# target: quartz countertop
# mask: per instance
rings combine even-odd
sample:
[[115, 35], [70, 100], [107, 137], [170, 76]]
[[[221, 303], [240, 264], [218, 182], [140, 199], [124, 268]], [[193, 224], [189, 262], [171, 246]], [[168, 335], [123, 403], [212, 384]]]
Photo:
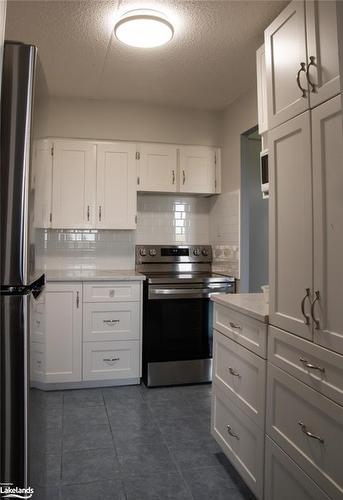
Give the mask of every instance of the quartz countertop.
[[98, 269], [88, 270], [90, 269], [84, 270], [79, 269], [73, 270], [67, 270], [60, 269], [56, 270], [46, 270], [45, 273], [47, 282], [68, 281], [141, 281], [146, 279], [144, 275], [133, 270], [102, 270]]
[[268, 323], [269, 306], [266, 304], [263, 293], [241, 293], [237, 294], [219, 294], [212, 296], [212, 301], [221, 305], [226, 306], [234, 310], [263, 322]]

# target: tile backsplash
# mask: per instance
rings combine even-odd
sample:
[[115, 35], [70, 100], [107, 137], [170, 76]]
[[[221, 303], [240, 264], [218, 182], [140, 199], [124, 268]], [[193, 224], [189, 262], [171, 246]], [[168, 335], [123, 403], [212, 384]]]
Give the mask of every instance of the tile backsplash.
[[135, 244], [213, 244], [215, 270], [239, 276], [239, 192], [220, 195], [212, 198], [174, 195], [139, 195], [137, 206], [137, 231], [36, 229], [36, 267], [43, 269], [128, 269], [135, 267]]

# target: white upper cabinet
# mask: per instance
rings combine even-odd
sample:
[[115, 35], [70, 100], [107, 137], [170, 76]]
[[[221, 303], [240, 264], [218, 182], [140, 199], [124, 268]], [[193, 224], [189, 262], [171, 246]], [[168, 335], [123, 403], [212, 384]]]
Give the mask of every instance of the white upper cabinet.
[[343, 249], [343, 139], [341, 103], [340, 96], [336, 97], [316, 108], [312, 113], [313, 180], [314, 192], [314, 288], [316, 301], [313, 307], [314, 329], [314, 339], [318, 344], [343, 354], [343, 322], [342, 301], [343, 267], [342, 263]]
[[215, 149], [209, 147], [195, 146], [184, 146], [179, 149], [179, 187], [180, 192], [191, 193], [196, 193], [211, 194], [216, 192], [216, 153]]
[[136, 177], [136, 145], [132, 143], [120, 142], [115, 143], [97, 144], [97, 157], [96, 180], [97, 191], [96, 202], [96, 227], [100, 229], [135, 229], [136, 225], [135, 217], [136, 217], [137, 182]]
[[312, 287], [312, 210], [310, 113], [309, 111], [268, 132], [270, 167], [270, 196], [269, 200], [270, 234], [269, 264], [270, 288], [270, 304], [269, 314], [270, 324], [297, 334], [308, 339], [312, 339], [312, 327], [310, 319], [310, 306]]
[[266, 69], [265, 56], [265, 48], [263, 44], [256, 52], [257, 85], [258, 107], [258, 130], [260, 135], [265, 133], [268, 129], [267, 95]]
[[52, 211], [52, 156], [51, 152], [52, 144], [50, 140], [36, 140], [33, 148], [32, 169], [32, 185], [34, 192], [34, 227], [39, 228], [47, 228], [51, 227]]
[[52, 228], [86, 229], [95, 227], [95, 206], [96, 184], [96, 145], [92, 142], [72, 140], [54, 140], [53, 161], [53, 207]]
[[145, 144], [140, 144], [138, 176], [138, 191], [163, 192], [175, 192], [177, 188], [177, 147], [172, 145], [156, 144]]
[[295, 1], [290, 3], [271, 24], [265, 31], [266, 68], [268, 104], [268, 124], [271, 129], [308, 109], [308, 85], [306, 77], [306, 64], [307, 58], [306, 45], [305, 6], [304, 1]]
[[312, 108], [336, 95], [340, 92], [337, 17], [337, 2], [312, 0], [302, 1], [294, 0], [287, 6], [265, 31], [266, 68], [268, 101], [268, 127], [272, 128], [290, 119], [311, 107]]
[[306, 19], [308, 50], [308, 74], [310, 90], [310, 106], [313, 107], [336, 95], [340, 92], [339, 58], [338, 54], [336, 1], [328, 1], [308, 0], [306, 3]]

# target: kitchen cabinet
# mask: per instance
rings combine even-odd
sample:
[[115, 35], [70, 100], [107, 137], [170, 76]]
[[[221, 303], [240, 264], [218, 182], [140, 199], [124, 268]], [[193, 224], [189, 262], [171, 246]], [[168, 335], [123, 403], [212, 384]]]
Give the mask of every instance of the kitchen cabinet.
[[267, 95], [266, 69], [265, 54], [265, 47], [263, 44], [256, 52], [256, 61], [257, 83], [257, 92], [258, 100], [257, 98], [258, 108], [258, 131], [260, 135], [265, 134], [268, 129]]
[[114, 143], [102, 143], [97, 145], [96, 182], [96, 204], [95, 227], [101, 229], [136, 229], [136, 205], [137, 201], [136, 184], [136, 145], [132, 143], [120, 142]]
[[343, 153], [341, 103], [339, 95], [312, 110], [311, 115], [309, 111], [283, 124], [269, 132], [270, 155], [270, 287], [270, 324], [311, 340], [334, 351], [343, 353], [343, 321], [339, 299], [343, 280], [343, 272], [340, 264], [343, 247], [341, 224], [343, 217], [343, 206], [341, 193], [342, 179], [342, 163]]
[[46, 287], [45, 320], [45, 383], [77, 382], [81, 380], [82, 352], [82, 285], [78, 283], [47, 283]]
[[52, 215], [52, 158], [51, 151], [52, 145], [51, 141], [46, 139], [35, 141], [33, 146], [32, 165], [32, 174], [33, 204], [33, 224], [35, 228], [47, 228], [51, 227]]
[[266, 65], [268, 104], [268, 125], [272, 128], [282, 123], [338, 94], [340, 90], [336, 5], [336, 1], [299, 1], [295, 0], [287, 6], [265, 31]]
[[310, 304], [311, 300], [313, 255], [312, 248], [312, 192], [310, 112], [309, 111], [268, 132], [269, 150], [269, 180], [270, 184], [269, 205], [269, 268], [270, 290], [269, 319], [271, 324], [300, 335], [305, 338], [312, 339], [312, 326], [310, 318]]
[[173, 145], [163, 144], [143, 144], [143, 143], [138, 146], [139, 151], [138, 154], [138, 191], [161, 192], [176, 192], [177, 188], [177, 147]]
[[212, 148], [197, 146], [185, 146], [179, 148], [179, 191], [187, 193], [208, 194], [216, 193], [216, 161], [216, 151]]
[[89, 229], [95, 227], [96, 167], [96, 146], [93, 142], [72, 140], [53, 140], [53, 176], [52, 195], [53, 199], [52, 206], [52, 228], [77, 229]]
[[313, 172], [313, 191], [314, 251], [314, 300], [317, 299], [313, 305], [314, 341], [323, 346], [343, 354], [343, 330], [342, 297], [343, 269], [342, 263], [343, 247], [342, 223], [343, 219], [343, 200], [342, 196], [343, 180], [342, 162], [343, 158], [343, 136], [341, 100], [339, 95], [316, 108], [312, 113], [312, 150]]
[[329, 500], [329, 497], [325, 494], [323, 490], [318, 487], [316, 483], [297, 466], [294, 461], [275, 444], [268, 436], [266, 439], [265, 474], [265, 500]]

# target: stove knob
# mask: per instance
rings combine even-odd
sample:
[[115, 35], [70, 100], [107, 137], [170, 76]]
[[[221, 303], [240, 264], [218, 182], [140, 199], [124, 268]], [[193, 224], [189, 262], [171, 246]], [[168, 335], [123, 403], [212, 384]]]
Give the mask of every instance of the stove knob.
[[200, 249], [197, 248], [193, 250], [193, 253], [195, 256], [199, 256], [200, 254]]
[[150, 249], [149, 251], [149, 255], [153, 257], [156, 256], [156, 249], [152, 248], [154, 249]]
[[146, 256], [146, 250], [145, 248], [141, 248], [139, 252], [140, 256], [144, 256], [142, 257]]
[[202, 251], [202, 255], [206, 257], [209, 255], [208, 250], [204, 248]]

